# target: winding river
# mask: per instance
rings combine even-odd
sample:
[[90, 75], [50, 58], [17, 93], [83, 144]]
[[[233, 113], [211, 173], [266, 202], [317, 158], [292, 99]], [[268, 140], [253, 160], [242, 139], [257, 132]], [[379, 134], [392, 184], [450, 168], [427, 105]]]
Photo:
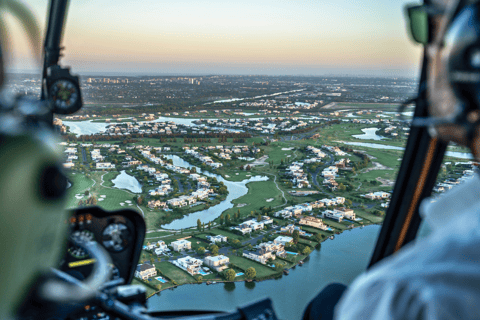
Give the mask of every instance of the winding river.
[[248, 193], [247, 183], [257, 181], [267, 181], [269, 178], [265, 176], [255, 176], [239, 182], [235, 182], [226, 180], [220, 175], [215, 174], [205, 171], [198, 167], [190, 164], [190, 163], [175, 155], [165, 155], [166, 158], [173, 160], [173, 164], [180, 167], [187, 168], [195, 167], [198, 173], [211, 177], [215, 177], [219, 182], [223, 182], [229, 192], [226, 199], [218, 204], [207, 209], [190, 214], [181, 219], [173, 221], [169, 224], [161, 226], [166, 229], [173, 229], [177, 230], [197, 226], [197, 218], [202, 222], [207, 223], [220, 216], [222, 212], [234, 206], [231, 201]]
[[147, 303], [149, 310], [211, 310], [232, 311], [237, 307], [245, 305], [269, 296], [273, 301], [274, 309], [279, 319], [298, 320], [302, 318], [302, 314], [307, 304], [323, 287], [332, 282], [351, 283], [357, 275], [364, 271], [370, 259], [380, 228], [377, 224], [345, 231], [341, 235], [336, 235], [334, 240], [327, 240], [321, 244], [321, 248], [313, 251], [304, 265], [290, 270], [290, 274], [279, 279], [259, 282], [251, 282], [221, 283], [209, 286], [205, 284], [197, 285], [184, 285], [171, 290], [165, 290], [149, 299]]

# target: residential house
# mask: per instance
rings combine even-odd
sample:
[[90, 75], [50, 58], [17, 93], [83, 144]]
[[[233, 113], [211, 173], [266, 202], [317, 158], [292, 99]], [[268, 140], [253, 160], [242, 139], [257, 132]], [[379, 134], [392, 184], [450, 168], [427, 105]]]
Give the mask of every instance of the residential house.
[[220, 272], [227, 268], [227, 267], [229, 263], [229, 258], [223, 255], [219, 255], [217, 256], [209, 256], [204, 259], [204, 264], [211, 268], [215, 269], [218, 272]]
[[156, 272], [155, 266], [148, 263], [143, 263], [145, 264], [138, 264], [135, 273], [135, 277], [139, 278], [143, 280], [147, 280], [148, 278], [153, 277], [157, 275], [157, 270]]
[[186, 240], [179, 240], [172, 242], [171, 245], [175, 251], [179, 252], [185, 250], [190, 250], [191, 248], [191, 242]]

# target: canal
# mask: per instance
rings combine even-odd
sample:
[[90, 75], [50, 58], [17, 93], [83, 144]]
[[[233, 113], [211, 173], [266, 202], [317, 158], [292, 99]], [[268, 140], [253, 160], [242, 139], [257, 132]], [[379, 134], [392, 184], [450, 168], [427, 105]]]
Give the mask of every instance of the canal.
[[161, 228], [178, 230], [192, 227], [197, 225], [197, 219], [204, 223], [207, 223], [219, 217], [222, 212], [233, 207], [232, 201], [248, 193], [248, 189], [246, 184], [250, 182], [261, 181], [267, 181], [269, 178], [265, 176], [254, 176], [242, 181], [235, 182], [226, 180], [220, 175], [219, 175], [204, 171], [199, 167], [193, 165], [181, 158], [175, 155], [163, 155], [168, 159], [172, 159], [174, 165], [185, 168], [190, 168], [195, 167], [198, 173], [211, 177], [215, 177], [219, 182], [223, 182], [229, 192], [225, 200], [224, 200], [218, 204], [207, 209], [195, 212], [186, 216], [181, 219], [175, 220], [169, 224], [161, 226], [163, 227]]
[[226, 283], [220, 283], [208, 286], [206, 284], [181, 286], [171, 290], [163, 291], [147, 300], [149, 310], [161, 311], [172, 310], [209, 310], [232, 311], [236, 308], [267, 297], [272, 298], [275, 311], [280, 319], [296, 320], [301, 319], [303, 311], [308, 303], [323, 287], [332, 282], [340, 282], [346, 284], [350, 284], [358, 274], [365, 270], [370, 258], [381, 227], [377, 225], [363, 227], [344, 231], [341, 235], [336, 235], [334, 240], [327, 240], [321, 244], [321, 248], [313, 251], [304, 265], [291, 269], [289, 275], [284, 275], [279, 279], [248, 283], [244, 282]]

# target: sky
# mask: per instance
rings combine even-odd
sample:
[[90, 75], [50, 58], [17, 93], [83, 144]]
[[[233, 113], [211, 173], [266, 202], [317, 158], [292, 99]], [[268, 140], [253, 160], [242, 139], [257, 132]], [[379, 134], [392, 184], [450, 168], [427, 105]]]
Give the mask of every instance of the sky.
[[[422, 49], [410, 41], [406, 33], [403, 8], [407, 2], [390, 0], [337, 0], [333, 1], [281, 0], [245, 0], [239, 1], [217, 0], [202, 1], [186, 0], [165, 1], [159, 0], [71, 0], [63, 43], [66, 48], [62, 64], [71, 66], [74, 72], [79, 73], [156, 75], [155, 74], [254, 74], [277, 75], [365, 75], [418, 77]], [[35, 59], [20, 26], [13, 18], [6, 18], [11, 37], [8, 54], [9, 71], [40, 70], [39, 58]], [[29, 0], [28, 4], [35, 14], [44, 34], [48, 0]]]

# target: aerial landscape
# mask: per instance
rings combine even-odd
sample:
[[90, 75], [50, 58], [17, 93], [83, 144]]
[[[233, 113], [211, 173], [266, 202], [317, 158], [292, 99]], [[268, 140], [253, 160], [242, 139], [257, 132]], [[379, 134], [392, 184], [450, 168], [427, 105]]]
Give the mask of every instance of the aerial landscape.
[[[244, 281], [248, 283], [286, 276], [294, 268], [308, 262], [310, 254], [345, 231], [381, 224], [392, 192], [408, 135], [413, 108], [398, 109], [402, 102], [414, 95], [418, 82], [404, 78], [336, 77], [217, 76], [83, 77], [84, 109], [72, 116], [60, 116], [53, 121], [63, 138], [64, 164], [69, 181], [68, 208], [97, 205], [109, 210], [130, 208], [142, 213], [147, 225], [147, 235], [134, 282], [144, 285], [151, 296], [164, 290], [188, 284]], [[442, 192], [473, 174], [468, 150], [451, 145], [434, 191]], [[39, 80], [30, 75], [16, 75], [12, 85], [16, 91], [37, 93]]]

